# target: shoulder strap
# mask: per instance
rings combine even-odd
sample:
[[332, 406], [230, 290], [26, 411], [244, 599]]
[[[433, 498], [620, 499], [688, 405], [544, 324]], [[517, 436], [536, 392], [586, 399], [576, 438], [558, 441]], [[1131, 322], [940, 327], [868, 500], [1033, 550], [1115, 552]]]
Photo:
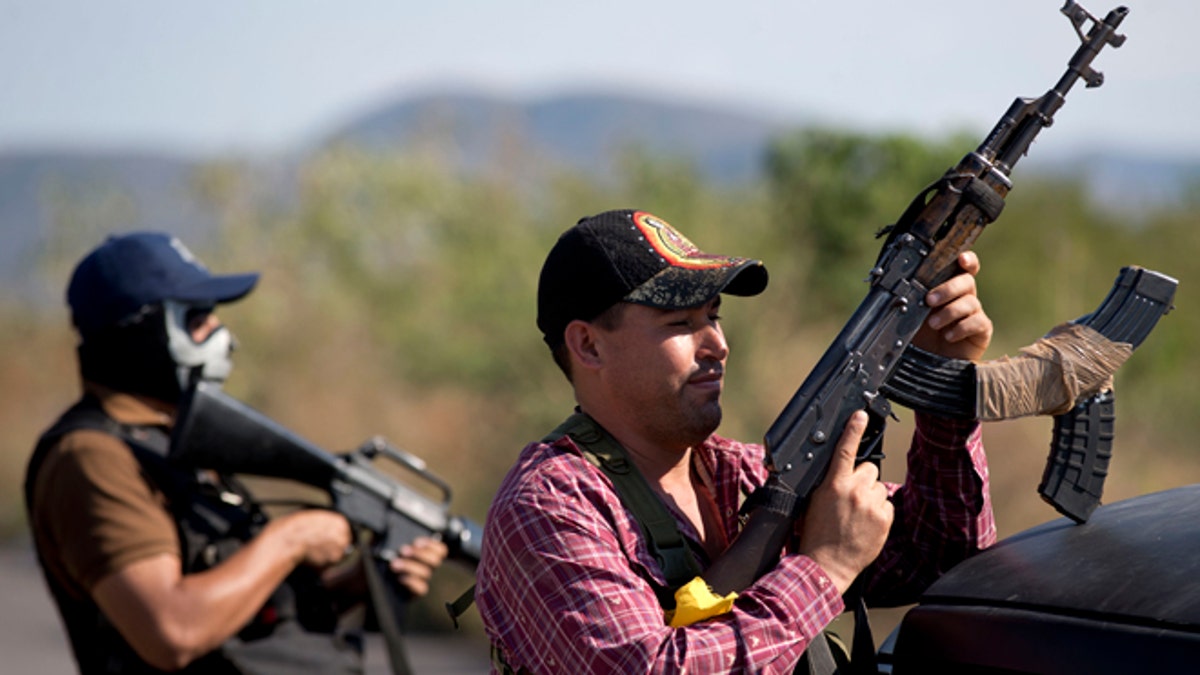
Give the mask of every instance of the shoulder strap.
[[[628, 460], [623, 447], [587, 414], [577, 411], [543, 440], [550, 442], [567, 434], [576, 442], [589, 462], [601, 469], [611, 480], [623, 504], [631, 510], [645, 532], [652, 552], [662, 567], [669, 586], [666, 596], [656, 588], [660, 603], [666, 609], [674, 608], [674, 591], [701, 574], [700, 567], [678, 528], [675, 519], [633, 464]], [[824, 633], [809, 644], [808, 673], [837, 675], [845, 667], [851, 672], [874, 673], [875, 657], [866, 608], [860, 593], [855, 593], [855, 628], [853, 656], [849, 664], [839, 663], [833, 655]]]
[[[654, 493], [648, 483], [627, 458], [622, 446], [587, 414], [577, 411], [541, 440], [548, 444], [568, 435], [579, 446], [585, 458], [609, 477], [622, 503], [630, 510], [643, 529], [651, 551], [663, 570], [668, 585], [662, 587], [652, 579], [646, 579], [654, 588], [657, 599], [665, 610], [675, 609], [674, 593], [677, 589], [701, 574], [701, 569], [669, 510]], [[455, 601], [446, 603], [446, 607], [456, 627], [458, 618], [473, 604], [475, 588], [473, 584]], [[515, 672], [505, 660], [502, 649], [493, 642], [492, 657], [494, 668], [501, 673]]]
[[[71, 432], [84, 429], [101, 431], [121, 439], [128, 443], [131, 439], [132, 429], [115, 421], [104, 412], [98, 400], [90, 395], [85, 395], [59, 417], [53, 425], [41, 435], [27, 466], [24, 488], [27, 509], [32, 510], [32, 493], [37, 474], [50, 447], [60, 438]], [[139, 438], [140, 444], [157, 454], [165, 457], [170, 440], [163, 433], [160, 438], [149, 435], [145, 439]]]
[[550, 442], [568, 434], [580, 448], [588, 461], [603, 471], [613, 484], [622, 503], [631, 511], [646, 535], [651, 552], [662, 567], [668, 588], [657, 594], [665, 610], [674, 608], [674, 591], [702, 573], [701, 569], [672, 515], [638, 470], [628, 459], [623, 447], [606, 431], [587, 414], [577, 411], [543, 440]]
[[396, 587], [392, 581], [384, 578], [385, 572], [379, 568], [386, 568], [387, 564], [376, 559], [365, 541], [359, 544], [362, 555], [361, 562], [365, 572], [370, 597], [385, 646], [392, 675], [409, 675], [413, 672], [402, 637], [402, 631], [397, 613], [396, 596]]

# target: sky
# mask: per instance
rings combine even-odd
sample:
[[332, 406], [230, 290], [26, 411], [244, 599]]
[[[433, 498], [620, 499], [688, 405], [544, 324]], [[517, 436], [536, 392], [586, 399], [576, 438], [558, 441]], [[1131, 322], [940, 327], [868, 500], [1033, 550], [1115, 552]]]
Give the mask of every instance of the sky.
[[[475, 88], [520, 100], [595, 89], [728, 106], [785, 120], [824, 120], [857, 128], [935, 135], [962, 130], [986, 133], [1016, 96], [1039, 97], [1059, 79], [1079, 41], [1058, 0], [777, 0], [709, 1], [441, 0], [437, 1], [195, 0], [0, 0], [0, 152], [50, 148], [131, 149], [205, 155], [285, 153], [384, 103], [429, 92]], [[1094, 64], [1107, 80], [1098, 90], [1077, 86], [1038, 142], [1066, 152], [1092, 148], [1200, 159], [1200, 58], [1193, 41], [1200, 24], [1200, 0], [1128, 0], [1129, 14], [1119, 30], [1129, 38], [1120, 49], [1105, 48]], [[1081, 5], [1102, 18], [1119, 0], [1082, 0]]]

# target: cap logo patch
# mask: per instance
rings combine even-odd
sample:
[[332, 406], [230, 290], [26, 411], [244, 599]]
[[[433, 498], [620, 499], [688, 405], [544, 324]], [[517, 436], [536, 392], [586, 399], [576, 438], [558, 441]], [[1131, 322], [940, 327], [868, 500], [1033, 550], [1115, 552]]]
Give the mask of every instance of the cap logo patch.
[[206, 267], [197, 259], [194, 255], [178, 238], [171, 237], [169, 244], [176, 252], [183, 261], [201, 270], [207, 271]]
[[653, 250], [666, 260], [671, 266], [693, 269], [711, 269], [734, 266], [740, 263], [741, 259], [727, 256], [711, 255], [700, 250], [688, 239], [665, 221], [651, 214], [643, 212], [634, 212], [633, 221]]

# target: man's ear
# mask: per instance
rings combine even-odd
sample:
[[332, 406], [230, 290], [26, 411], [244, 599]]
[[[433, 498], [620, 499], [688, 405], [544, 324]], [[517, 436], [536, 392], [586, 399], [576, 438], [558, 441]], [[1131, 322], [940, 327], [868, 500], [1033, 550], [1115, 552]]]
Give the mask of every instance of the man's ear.
[[596, 327], [592, 324], [581, 320], [574, 320], [568, 324], [564, 331], [564, 342], [573, 359], [581, 368], [594, 369], [602, 366], [602, 359], [597, 342], [598, 336]]

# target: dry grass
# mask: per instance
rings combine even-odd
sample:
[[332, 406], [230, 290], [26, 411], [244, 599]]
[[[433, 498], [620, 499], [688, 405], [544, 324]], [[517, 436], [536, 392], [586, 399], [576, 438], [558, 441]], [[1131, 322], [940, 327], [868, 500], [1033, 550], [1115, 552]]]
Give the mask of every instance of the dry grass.
[[[353, 328], [337, 329], [325, 326], [289, 340], [287, 358], [259, 359], [280, 364], [267, 369], [257, 366], [256, 351], [272, 349], [275, 345], [245, 344], [239, 356], [242, 365], [228, 386], [234, 394], [315, 443], [332, 451], [349, 450], [373, 434], [382, 434], [395, 445], [422, 457], [433, 471], [455, 488], [454, 512], [482, 522], [495, 487], [523, 444], [543, 432], [518, 414], [520, 404], [463, 390], [398, 381], [380, 366], [384, 352]], [[25, 464], [37, 436], [78, 393], [72, 337], [63, 326], [23, 323], [0, 338], [0, 427], [5, 430], [7, 450], [0, 458], [0, 534], [16, 535], [25, 529], [20, 487]], [[989, 455], [993, 496], [1001, 537], [1058, 516], [1035, 494], [1050, 442], [1051, 422], [1047, 417], [988, 424], [984, 432]], [[752, 353], [771, 354], [770, 360], [737, 362], [731, 368], [745, 369], [728, 395], [726, 434], [752, 439], [770, 421], [823, 347], [793, 339], [773, 351], [756, 349]], [[1200, 459], [1134, 420], [1119, 418], [1118, 439], [1105, 497], [1107, 502], [1200, 481]], [[437, 629], [449, 626], [439, 602], [455, 597], [470, 584], [470, 575], [460, 570], [444, 575], [431, 596], [439, 600], [419, 607], [419, 625]], [[911, 413], [900, 410], [901, 422], [889, 426], [883, 475], [889, 480], [902, 480], [904, 451], [911, 431]], [[887, 610], [876, 615], [876, 633], [882, 639], [900, 614]], [[256, 484], [270, 496], [296, 496], [291, 486], [264, 481]], [[569, 408], [569, 392], [563, 383], [559, 404], [564, 414]], [[479, 630], [469, 616], [467, 631]], [[771, 337], [755, 334], [751, 339], [765, 340]]]

